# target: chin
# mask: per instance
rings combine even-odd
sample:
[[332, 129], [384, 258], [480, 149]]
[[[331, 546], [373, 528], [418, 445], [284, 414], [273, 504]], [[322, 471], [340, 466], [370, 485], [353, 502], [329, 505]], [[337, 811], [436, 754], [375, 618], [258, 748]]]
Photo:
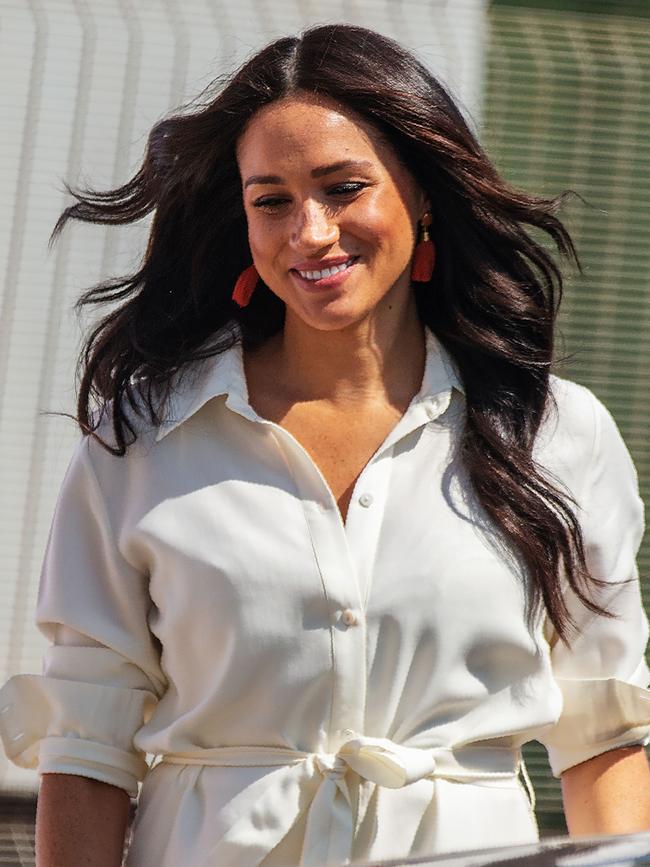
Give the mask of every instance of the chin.
[[331, 303], [316, 310], [293, 309], [294, 315], [309, 327], [319, 331], [339, 331], [355, 325], [365, 319], [372, 311], [365, 308], [361, 309], [351, 309], [351, 305]]

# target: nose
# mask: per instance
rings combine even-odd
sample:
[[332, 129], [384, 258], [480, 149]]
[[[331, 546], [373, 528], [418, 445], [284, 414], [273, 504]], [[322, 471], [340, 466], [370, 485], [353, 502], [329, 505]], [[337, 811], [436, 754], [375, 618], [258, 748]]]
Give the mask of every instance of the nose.
[[312, 201], [306, 201], [298, 211], [292, 231], [291, 242], [294, 248], [302, 252], [314, 253], [336, 242], [339, 236], [339, 230], [336, 221], [322, 204]]

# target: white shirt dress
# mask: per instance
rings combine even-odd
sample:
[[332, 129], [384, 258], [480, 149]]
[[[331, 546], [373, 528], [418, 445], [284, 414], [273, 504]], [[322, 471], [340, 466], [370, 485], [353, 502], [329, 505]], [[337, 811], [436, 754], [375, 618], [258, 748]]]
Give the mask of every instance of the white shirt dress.
[[250, 408], [240, 344], [197, 367], [195, 376], [175, 392], [167, 421], [156, 430], [144, 430], [125, 458], [114, 457], [89, 438], [80, 441], [61, 490], [45, 560], [37, 613], [38, 624], [51, 641], [42, 676], [17, 674], [0, 692], [0, 725], [7, 755], [21, 766], [91, 777], [141, 794], [126, 865], [133, 867], [317, 867], [535, 841], [537, 828], [520, 768], [520, 746], [534, 737], [546, 744], [554, 774], [614, 747], [649, 742], [650, 676], [643, 657], [648, 632], [634, 563], [644, 524], [634, 468], [610, 414], [586, 388], [554, 378], [555, 411], [550, 411], [538, 438], [536, 458], [576, 500], [591, 573], [608, 583], [596, 598], [617, 617], [595, 616], [568, 595], [580, 633], [567, 649], [542, 615], [528, 617], [529, 593], [520, 563], [499, 541], [474, 501], [456, 452], [466, 411], [462, 385], [443, 347], [429, 330], [422, 389], [359, 476], [345, 524], [321, 472], [294, 437]]

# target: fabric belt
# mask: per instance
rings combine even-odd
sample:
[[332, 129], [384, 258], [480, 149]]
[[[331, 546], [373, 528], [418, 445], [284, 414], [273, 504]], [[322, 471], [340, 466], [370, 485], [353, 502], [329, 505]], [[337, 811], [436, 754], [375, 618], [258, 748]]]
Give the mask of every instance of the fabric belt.
[[[222, 747], [162, 755], [159, 763], [224, 767], [260, 767], [277, 769], [244, 789], [228, 805], [228, 813], [233, 820], [210, 854], [210, 863], [219, 863], [221, 867], [255, 867], [287, 834], [306, 810], [307, 815], [300, 867], [320, 867], [324, 865], [349, 863], [354, 835], [353, 802], [345, 775], [351, 770], [364, 780], [389, 789], [399, 789], [420, 781], [440, 778], [461, 782], [476, 782], [515, 778], [520, 770], [520, 751], [501, 747], [469, 746], [456, 749], [408, 747], [387, 739], [366, 737], [347, 731], [346, 739], [336, 753], [308, 752], [272, 747]], [[385, 814], [377, 817], [378, 832], [389, 839], [412, 822], [400, 812], [411, 810], [409, 798], [399, 798]]]

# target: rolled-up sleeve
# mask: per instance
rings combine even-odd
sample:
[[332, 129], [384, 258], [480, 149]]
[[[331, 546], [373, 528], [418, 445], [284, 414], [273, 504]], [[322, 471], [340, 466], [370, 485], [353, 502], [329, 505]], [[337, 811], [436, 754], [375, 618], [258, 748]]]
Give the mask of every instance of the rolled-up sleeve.
[[0, 691], [0, 732], [8, 758], [22, 767], [37, 768], [40, 773], [67, 773], [89, 777], [121, 787], [135, 796], [138, 784], [147, 771], [144, 753], [134, 746], [134, 736], [145, 723], [165, 689], [165, 679], [161, 669], [159, 647], [149, 629], [148, 621], [152, 605], [148, 590], [148, 576], [128, 562], [119, 550], [106, 502], [92, 464], [89, 439], [85, 438], [77, 447], [60, 492], [44, 560], [37, 609], [37, 625], [52, 643], [46, 653], [42, 675], [14, 675]]
[[615, 616], [595, 615], [570, 594], [567, 598], [570, 611], [578, 629], [568, 646], [550, 633], [553, 675], [562, 695], [563, 709], [558, 722], [538, 737], [546, 747], [553, 773], [558, 776], [566, 769], [612, 749], [638, 744], [647, 744], [650, 738], [650, 673], [644, 657], [648, 635], [648, 624], [641, 599], [636, 562], [636, 556], [644, 531], [643, 505], [638, 493], [637, 477], [632, 461], [614, 421], [603, 405], [593, 397], [594, 429], [593, 452], [587, 479], [580, 501], [580, 516], [587, 561], [592, 576], [606, 583], [592, 597]]

